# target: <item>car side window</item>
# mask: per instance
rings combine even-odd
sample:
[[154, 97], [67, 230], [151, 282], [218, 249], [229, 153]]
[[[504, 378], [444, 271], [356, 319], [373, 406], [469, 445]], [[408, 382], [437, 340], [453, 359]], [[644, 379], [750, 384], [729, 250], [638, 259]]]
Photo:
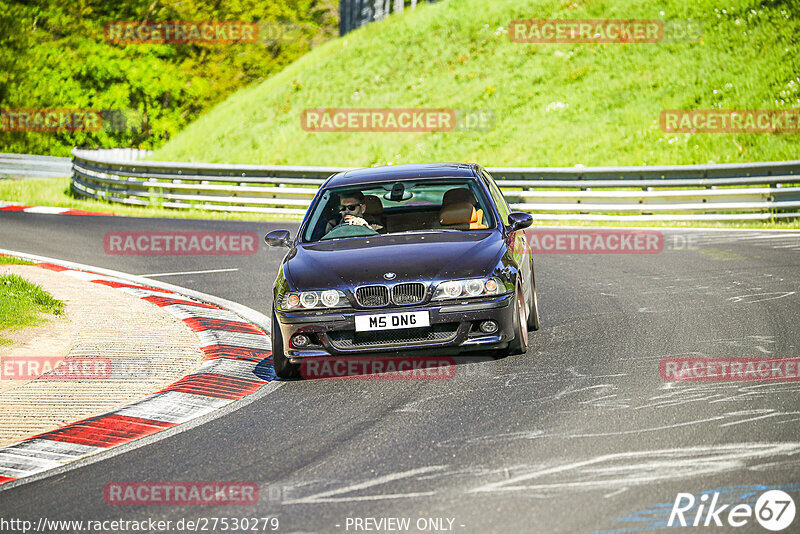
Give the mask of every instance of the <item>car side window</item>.
[[502, 193], [493, 178], [485, 170], [481, 170], [489, 185], [490, 193], [496, 206], [502, 220], [502, 224], [507, 225], [508, 223], [508, 217], [511, 211]]

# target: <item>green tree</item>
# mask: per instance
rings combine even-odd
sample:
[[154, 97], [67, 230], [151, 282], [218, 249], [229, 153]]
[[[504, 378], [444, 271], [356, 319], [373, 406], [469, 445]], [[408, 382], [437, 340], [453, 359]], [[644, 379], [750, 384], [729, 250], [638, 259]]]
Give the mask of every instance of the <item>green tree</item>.
[[[283, 68], [320, 43], [336, 35], [338, 2], [333, 0], [242, 0], [203, 2], [196, 0], [155, 0], [120, 3], [112, 0], [30, 1], [0, 0], [0, 109], [103, 109], [103, 129], [95, 132], [24, 132], [0, 131], [0, 151], [66, 155], [72, 146], [95, 148], [125, 146], [157, 148], [201, 113], [239, 88], [262, 80]], [[104, 25], [114, 21], [204, 21], [209, 20], [245, 21], [258, 23], [260, 39], [254, 43], [224, 44], [115, 44], [106, 40]]]

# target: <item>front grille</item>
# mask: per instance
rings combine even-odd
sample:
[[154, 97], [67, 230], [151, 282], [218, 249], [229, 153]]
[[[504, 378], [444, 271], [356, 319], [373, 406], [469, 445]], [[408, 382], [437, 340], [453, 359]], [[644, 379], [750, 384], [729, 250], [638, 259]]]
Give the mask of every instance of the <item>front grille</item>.
[[326, 333], [334, 348], [344, 350], [358, 348], [402, 346], [412, 344], [434, 343], [450, 341], [456, 337], [459, 323], [441, 323], [426, 328], [404, 329], [385, 331], [362, 332], [358, 333], [354, 331], [333, 331]]
[[370, 286], [364, 286], [357, 288], [355, 296], [358, 304], [364, 307], [376, 307], [388, 305], [389, 300], [389, 292], [387, 287], [382, 285], [374, 285]]
[[424, 299], [425, 291], [425, 286], [421, 283], [402, 283], [395, 286], [392, 290], [392, 299], [395, 304], [400, 305], [410, 305], [420, 303]]

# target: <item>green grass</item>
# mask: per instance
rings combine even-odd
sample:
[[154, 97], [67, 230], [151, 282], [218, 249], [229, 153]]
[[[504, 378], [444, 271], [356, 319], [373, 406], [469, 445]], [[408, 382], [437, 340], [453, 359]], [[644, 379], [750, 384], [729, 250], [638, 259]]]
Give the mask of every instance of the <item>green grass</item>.
[[[657, 121], [663, 109], [771, 109], [800, 108], [800, 21], [796, 0], [594, 0], [450, 0], [421, 6], [416, 10], [367, 26], [317, 48], [265, 82], [239, 91], [198, 119], [153, 155], [153, 160], [235, 163], [366, 166], [427, 161], [475, 161], [487, 166], [531, 166], [699, 164], [797, 159], [800, 134], [678, 134], [662, 132]], [[701, 21], [704, 35], [701, 43], [611, 44], [525, 44], [512, 42], [505, 31], [512, 20], [529, 18], [590, 19], [601, 18], [683, 20]], [[489, 132], [391, 133], [310, 133], [302, 130], [299, 117], [304, 109], [321, 107], [490, 109], [496, 114], [496, 126]]]
[[31, 206], [54, 206], [134, 217], [186, 218], [224, 220], [293, 220], [293, 218], [276, 215], [267, 215], [251, 213], [230, 213], [212, 212], [196, 209], [173, 209], [157, 207], [138, 207], [73, 196], [70, 190], [70, 178], [46, 178], [48, 179], [8, 180], [0, 180], [0, 200], [8, 201]]
[[[64, 314], [64, 303], [55, 299], [38, 285], [28, 282], [16, 274], [0, 275], [0, 333], [16, 330], [28, 326], [36, 325], [42, 323], [45, 319], [42, 314], [60, 315]], [[0, 345], [10, 344], [11, 340], [0, 335]]]
[[0, 265], [6, 264], [6, 265], [10, 264], [21, 265], [34, 265], [34, 263], [30, 261], [18, 258], [2, 255], [0, 255]]

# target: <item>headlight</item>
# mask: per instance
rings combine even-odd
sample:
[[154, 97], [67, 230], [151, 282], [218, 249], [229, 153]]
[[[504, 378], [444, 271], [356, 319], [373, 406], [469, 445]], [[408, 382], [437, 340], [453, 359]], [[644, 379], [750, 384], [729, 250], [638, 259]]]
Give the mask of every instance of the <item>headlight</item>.
[[296, 310], [349, 307], [345, 294], [341, 291], [335, 290], [325, 290], [321, 291], [316, 291], [294, 292], [284, 294], [280, 301], [280, 309], [287, 310]]
[[463, 283], [464, 289], [467, 295], [472, 296], [478, 296], [484, 293], [484, 283], [480, 280], [469, 280]]
[[319, 302], [319, 295], [315, 292], [302, 292], [300, 295], [300, 301], [301, 305], [305, 308], [314, 308]]
[[488, 279], [473, 279], [449, 281], [441, 282], [436, 288], [434, 295], [433, 300], [452, 299], [461, 297], [466, 298], [491, 295], [496, 295], [504, 292], [505, 286], [499, 278], [490, 278]]
[[[457, 281], [452, 281], [448, 282], [445, 282], [440, 285], [441, 293], [441, 298], [455, 298], [461, 295], [463, 291], [462, 283]], [[437, 287], [437, 294], [439, 292]]]
[[338, 291], [334, 290], [328, 290], [321, 293], [320, 299], [323, 304], [328, 307], [334, 307], [338, 305], [340, 301], [340, 296]]

